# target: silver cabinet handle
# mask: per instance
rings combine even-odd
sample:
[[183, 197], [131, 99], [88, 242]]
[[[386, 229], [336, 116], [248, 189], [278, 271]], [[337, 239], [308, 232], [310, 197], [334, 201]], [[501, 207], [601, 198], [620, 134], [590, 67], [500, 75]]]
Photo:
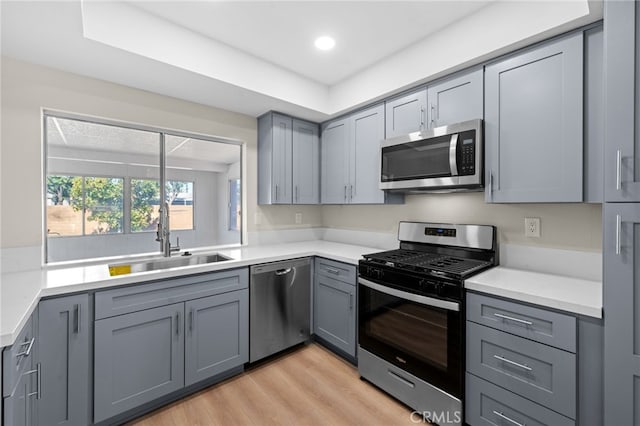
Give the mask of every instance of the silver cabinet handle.
[[489, 189], [490, 201], [493, 201], [493, 174], [491, 169], [489, 172], [489, 181], [488, 186], [489, 184]]
[[19, 347], [27, 346], [27, 349], [23, 351], [16, 354], [16, 357], [27, 357], [29, 356], [33, 346], [36, 337], [32, 337], [30, 341], [21, 343]]
[[349, 295], [349, 309], [352, 310], [353, 310], [353, 295], [351, 292]]
[[621, 219], [621, 215], [617, 213], [616, 218], [616, 252], [615, 250], [616, 255], [620, 255], [621, 253], [621, 224], [622, 226]]
[[295, 199], [297, 203], [299, 200], [299, 189], [297, 185], [295, 187]]
[[352, 202], [354, 194], [353, 188], [353, 185], [350, 185], [350, 199]]
[[36, 376], [37, 387], [36, 392], [34, 392], [28, 393], [27, 396], [30, 397], [35, 395], [37, 400], [41, 399], [41, 363], [37, 363], [36, 365], [36, 369], [34, 370], [27, 371], [23, 373], [25, 375], [34, 374], [35, 372]]
[[339, 275], [340, 273], [340, 271], [339, 270], [327, 267], [326, 270], [327, 272], [335, 275]]
[[176, 334], [179, 335], [180, 315], [180, 313], [178, 312], [176, 312]]
[[524, 364], [521, 364], [503, 357], [498, 355], [493, 355], [494, 358], [512, 365], [518, 367], [527, 371], [532, 371], [532, 368]]
[[517, 318], [498, 313], [494, 313], [494, 317], [495, 316], [499, 318], [515, 322], [528, 325], [532, 325], [534, 324], [530, 321], [524, 320]]
[[431, 127], [434, 127], [435, 125], [435, 105], [433, 104], [431, 104], [431, 118], [430, 123]]
[[80, 304], [76, 304], [74, 307], [74, 332], [75, 334], [79, 334], [81, 330], [81, 309]]
[[621, 189], [622, 178], [621, 173], [622, 175], [622, 154], [620, 149], [618, 149], [616, 153], [616, 190], [620, 191]]
[[278, 200], [278, 185], [275, 185], [275, 200], [273, 201], [277, 202]]
[[192, 332], [194, 328], [194, 310], [192, 307], [189, 313], [189, 331]]
[[425, 110], [424, 106], [421, 106], [420, 109], [420, 130], [424, 130], [424, 126], [426, 121], [425, 114]]
[[499, 417], [517, 426], [527, 426], [523, 423], [519, 423], [503, 414], [503, 413], [493, 410], [493, 413]]
[[344, 200], [346, 204], [347, 198], [347, 185], [345, 185], [344, 188]]

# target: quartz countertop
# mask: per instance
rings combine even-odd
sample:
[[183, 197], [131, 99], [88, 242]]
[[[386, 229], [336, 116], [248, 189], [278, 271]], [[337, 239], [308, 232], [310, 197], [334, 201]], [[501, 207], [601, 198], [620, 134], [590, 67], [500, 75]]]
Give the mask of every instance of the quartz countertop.
[[179, 277], [178, 276], [238, 268], [256, 264], [310, 256], [319, 256], [342, 262], [356, 265], [363, 254], [381, 251], [380, 249], [319, 240], [314, 241], [255, 246], [246, 246], [215, 251], [234, 260], [207, 264], [179, 267], [115, 276], [110, 276], [107, 264], [45, 269], [2, 274], [0, 292], [0, 347], [12, 345], [41, 298], [80, 292], [93, 291], [144, 282]]
[[465, 280], [465, 289], [513, 299], [522, 302], [526, 302], [573, 313], [602, 319], [602, 282], [508, 268], [499, 266], [488, 270]]

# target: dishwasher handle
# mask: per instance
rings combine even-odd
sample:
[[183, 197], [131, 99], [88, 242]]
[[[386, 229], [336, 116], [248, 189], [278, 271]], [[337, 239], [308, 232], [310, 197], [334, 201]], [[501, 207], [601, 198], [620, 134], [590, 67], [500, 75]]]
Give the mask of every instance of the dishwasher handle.
[[286, 275], [292, 271], [292, 268], [287, 268], [285, 269], [280, 269], [276, 271], [275, 270], [275, 275], [280, 276]]

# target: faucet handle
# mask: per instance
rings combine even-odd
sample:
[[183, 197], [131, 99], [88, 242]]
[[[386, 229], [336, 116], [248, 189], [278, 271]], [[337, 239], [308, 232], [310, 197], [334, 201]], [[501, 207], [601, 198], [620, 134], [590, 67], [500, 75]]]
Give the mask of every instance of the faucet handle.
[[162, 237], [161, 232], [162, 232], [162, 228], [160, 223], [158, 223], [157, 227], [156, 236], [156, 240], [154, 241], [160, 242], [162, 241]]

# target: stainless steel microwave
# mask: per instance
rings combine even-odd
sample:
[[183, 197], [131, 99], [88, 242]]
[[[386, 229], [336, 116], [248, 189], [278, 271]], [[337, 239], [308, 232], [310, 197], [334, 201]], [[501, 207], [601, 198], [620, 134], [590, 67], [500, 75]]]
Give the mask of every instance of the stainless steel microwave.
[[483, 186], [483, 121], [478, 119], [452, 125], [439, 127], [393, 138], [382, 141], [380, 157], [381, 167], [379, 189], [400, 192], [446, 192], [468, 190], [480, 190]]

